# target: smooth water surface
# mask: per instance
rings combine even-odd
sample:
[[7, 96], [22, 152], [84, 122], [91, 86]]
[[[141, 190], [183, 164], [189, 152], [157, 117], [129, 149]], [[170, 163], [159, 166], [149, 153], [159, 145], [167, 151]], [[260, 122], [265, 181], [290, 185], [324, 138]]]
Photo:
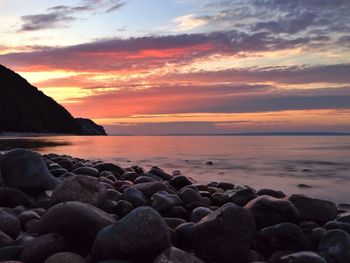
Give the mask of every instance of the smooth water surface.
[[[33, 148], [42, 153], [55, 153], [90, 159], [98, 159], [118, 163], [124, 167], [138, 165], [148, 168], [155, 165], [160, 167], [170, 173], [179, 169], [183, 174], [205, 183], [212, 181], [228, 181], [236, 184], [249, 185], [257, 189], [270, 188], [281, 190], [288, 194], [295, 193], [301, 193], [311, 196], [328, 199], [341, 203], [350, 203], [350, 137], [346, 136], [208, 136], [119, 136], [97, 137], [71, 136], [55, 136], [51, 137], [19, 138], [11, 138], [11, 144], [6, 148], [21, 147], [28, 147]], [[5, 138], [0, 140], [0, 146], [6, 142]], [[214, 165], [207, 165], [206, 161], [212, 161]], [[312, 187], [300, 187], [299, 184], [304, 184]]]

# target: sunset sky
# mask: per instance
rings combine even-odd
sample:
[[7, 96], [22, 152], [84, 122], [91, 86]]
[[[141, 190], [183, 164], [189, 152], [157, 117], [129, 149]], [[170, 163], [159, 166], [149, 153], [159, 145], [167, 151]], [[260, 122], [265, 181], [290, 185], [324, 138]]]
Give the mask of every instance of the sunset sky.
[[344, 0], [166, 0], [29, 0], [0, 0], [0, 63], [19, 73], [35, 86], [62, 104], [76, 117], [87, 117], [104, 126], [110, 134], [219, 133], [285, 131], [333, 131], [350, 132], [350, 0]]

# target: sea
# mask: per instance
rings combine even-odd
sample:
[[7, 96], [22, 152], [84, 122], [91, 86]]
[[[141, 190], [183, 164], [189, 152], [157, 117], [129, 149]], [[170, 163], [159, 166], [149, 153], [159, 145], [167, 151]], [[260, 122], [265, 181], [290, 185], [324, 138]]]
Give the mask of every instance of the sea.
[[181, 173], [194, 179], [200, 183], [217, 182], [223, 181], [241, 185], [248, 185], [256, 189], [269, 188], [282, 191], [287, 194], [302, 194], [312, 197], [330, 200], [339, 204], [350, 203], [350, 136], [55, 136], [33, 137], [11, 137], [0, 137], [0, 151], [3, 152], [13, 148], [29, 148], [41, 153], [52, 153], [63, 154], [93, 160], [101, 160], [116, 163], [124, 167], [136, 165], [149, 169], [153, 166], [157, 166], [169, 173]]

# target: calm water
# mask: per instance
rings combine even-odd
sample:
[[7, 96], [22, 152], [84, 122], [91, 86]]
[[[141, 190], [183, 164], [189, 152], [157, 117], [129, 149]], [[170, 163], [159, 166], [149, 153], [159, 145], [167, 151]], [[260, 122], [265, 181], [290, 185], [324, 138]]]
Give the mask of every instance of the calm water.
[[[90, 159], [98, 159], [118, 163], [124, 167], [138, 164], [146, 168], [156, 165], [170, 173], [178, 169], [185, 175], [190, 176], [200, 182], [219, 181], [228, 181], [236, 184], [249, 185], [257, 189], [264, 188], [272, 188], [284, 191], [286, 193], [303, 193], [311, 196], [329, 199], [339, 203], [350, 203], [350, 137], [313, 136], [282, 136], [278, 137], [260, 136], [137, 136], [133, 137], [123, 136], [95, 137], [39, 137], [26, 140], [12, 138], [9, 148], [16, 146], [31, 147], [42, 153], [52, 152]], [[300, 188], [297, 184], [306, 184], [312, 188]], [[206, 165], [206, 161], [212, 161], [214, 165]], [[44, 148], [42, 142], [51, 142]], [[0, 145], [5, 143], [2, 138]]]

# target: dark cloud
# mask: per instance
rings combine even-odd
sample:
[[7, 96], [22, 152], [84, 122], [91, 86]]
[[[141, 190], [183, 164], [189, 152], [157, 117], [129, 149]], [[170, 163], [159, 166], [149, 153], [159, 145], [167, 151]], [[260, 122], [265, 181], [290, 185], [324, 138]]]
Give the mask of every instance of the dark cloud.
[[76, 20], [76, 15], [79, 13], [91, 11], [94, 12], [104, 12], [108, 13], [113, 12], [119, 9], [125, 5], [125, 1], [119, 0], [100, 0], [98, 1], [86, 1], [84, 5], [78, 6], [73, 6], [61, 5], [52, 7], [47, 9], [48, 13], [39, 14], [22, 16], [21, 18], [23, 23], [19, 31], [23, 32], [26, 31], [35, 31], [39, 30], [57, 28], [66, 26], [72, 21]]

